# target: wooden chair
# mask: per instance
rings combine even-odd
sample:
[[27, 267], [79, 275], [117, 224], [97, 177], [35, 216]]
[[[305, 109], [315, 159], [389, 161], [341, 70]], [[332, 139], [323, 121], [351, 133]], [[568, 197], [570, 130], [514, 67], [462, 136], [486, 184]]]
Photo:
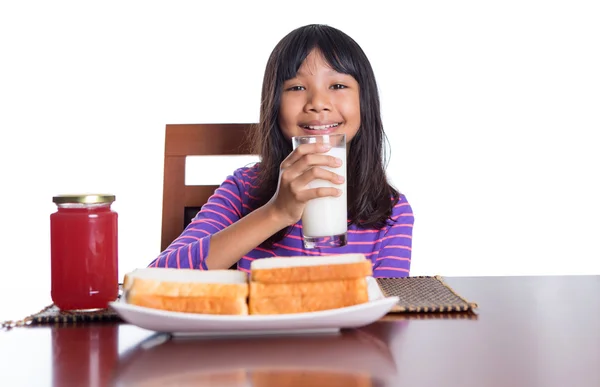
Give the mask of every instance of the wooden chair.
[[165, 250], [172, 241], [178, 237], [187, 225], [218, 187], [214, 185], [190, 186], [185, 186], [185, 169], [187, 156], [205, 155], [250, 155], [250, 148], [247, 139], [248, 130], [254, 124], [168, 124], [166, 128], [165, 143], [162, 221], [161, 246], [161, 251]]

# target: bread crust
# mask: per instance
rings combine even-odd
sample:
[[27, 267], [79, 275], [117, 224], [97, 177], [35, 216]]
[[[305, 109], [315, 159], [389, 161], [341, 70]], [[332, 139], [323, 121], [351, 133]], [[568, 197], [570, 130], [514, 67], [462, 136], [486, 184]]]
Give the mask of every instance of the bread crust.
[[368, 292], [358, 291], [336, 296], [330, 295], [331, 296], [312, 295], [292, 297], [283, 296], [281, 297], [263, 297], [265, 298], [250, 297], [249, 302], [249, 313], [257, 315], [260, 314], [273, 314], [302, 313], [334, 309], [351, 306], [368, 302]]
[[369, 374], [363, 373], [355, 373], [339, 372], [323, 370], [299, 370], [259, 370], [251, 372], [251, 385], [259, 387], [268, 386], [302, 387], [309, 386], [346, 387], [368, 387], [372, 386], [372, 380]]
[[136, 294], [140, 294], [170, 297], [199, 297], [242, 298], [247, 297], [249, 292], [247, 283], [232, 284], [191, 282], [172, 282], [161, 280], [138, 278], [135, 277], [124, 280], [124, 289], [129, 290], [134, 290]]
[[302, 282], [325, 281], [351, 279], [370, 276], [373, 274], [371, 261], [365, 259], [364, 261], [344, 264], [337, 264], [313, 266], [303, 266], [265, 269], [253, 269], [251, 273], [251, 281], [254, 282], [280, 284], [287, 283]]
[[236, 298], [226, 297], [185, 297], [177, 296], [173, 297], [145, 294], [140, 294], [131, 290], [126, 297], [129, 304], [156, 309], [178, 312], [202, 314], [233, 315], [248, 315], [248, 305], [246, 299], [241, 297]]
[[262, 298], [269, 297], [279, 297], [283, 296], [292, 297], [312, 295], [325, 295], [334, 297], [352, 292], [367, 292], [367, 282], [365, 277], [351, 279], [327, 281], [299, 282], [282, 284], [274, 283], [270, 283], [250, 282], [250, 297]]
[[190, 370], [183, 373], [173, 373], [159, 377], [146, 378], [145, 380], [136, 380], [135, 387], [153, 387], [176, 386], [227, 386], [234, 387], [238, 386], [243, 387], [247, 386], [248, 375], [246, 370], [242, 369], [229, 371], [217, 371], [213, 372], [201, 371], [195, 371], [192, 367]]

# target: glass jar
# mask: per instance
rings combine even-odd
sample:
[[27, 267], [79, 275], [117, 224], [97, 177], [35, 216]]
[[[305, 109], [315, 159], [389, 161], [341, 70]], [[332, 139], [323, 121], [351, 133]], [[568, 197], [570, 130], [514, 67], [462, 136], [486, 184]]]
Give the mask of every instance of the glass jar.
[[115, 199], [115, 195], [62, 195], [53, 197], [53, 201], [57, 206], [57, 212], [50, 215], [51, 231], [51, 296], [55, 305], [62, 310], [83, 310], [107, 308], [109, 302], [116, 300], [118, 293], [118, 240], [117, 235], [118, 215], [110, 208]]

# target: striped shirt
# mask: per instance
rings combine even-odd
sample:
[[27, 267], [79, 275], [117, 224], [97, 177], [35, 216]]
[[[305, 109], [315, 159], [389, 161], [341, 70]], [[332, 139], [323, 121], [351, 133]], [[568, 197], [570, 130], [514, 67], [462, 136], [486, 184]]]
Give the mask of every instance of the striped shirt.
[[[348, 229], [346, 247], [305, 249], [302, 240], [302, 221], [295, 224], [288, 235], [268, 249], [257, 247], [241, 258], [237, 263], [237, 269], [249, 273], [252, 260], [277, 256], [320, 256], [338, 254], [362, 253], [372, 262], [374, 277], [405, 277], [409, 275], [412, 244], [412, 234], [414, 219], [411, 207], [404, 195], [400, 195], [400, 199], [393, 209], [391, 220], [385, 228], [377, 229], [360, 228], [353, 224]], [[149, 265], [156, 267], [189, 268], [207, 270], [204, 258], [208, 256], [211, 235], [225, 228], [253, 210], [250, 204], [249, 190], [256, 187], [257, 165], [253, 167], [244, 167], [237, 170], [222, 183], [178, 238]]]

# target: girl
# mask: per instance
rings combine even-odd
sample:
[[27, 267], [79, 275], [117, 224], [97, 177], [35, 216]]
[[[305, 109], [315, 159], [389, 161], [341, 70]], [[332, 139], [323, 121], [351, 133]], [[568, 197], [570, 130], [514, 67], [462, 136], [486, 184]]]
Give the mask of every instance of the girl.
[[[237, 263], [237, 269], [248, 272], [252, 260], [275, 256], [313, 256], [350, 253], [361, 253], [371, 260], [375, 277], [400, 277], [409, 275], [411, 256], [413, 217], [412, 210], [404, 195], [400, 194], [387, 182], [382, 154], [384, 137], [377, 87], [373, 71], [365, 54], [355, 41], [337, 29], [322, 25], [308, 25], [292, 31], [277, 44], [267, 63], [262, 90], [260, 121], [251, 134], [256, 154], [260, 155], [260, 164], [238, 169], [224, 181], [184, 231], [150, 266], [201, 269], [225, 269]], [[307, 184], [314, 179], [327, 179], [338, 185], [343, 179], [319, 166], [338, 167], [336, 158], [321, 154], [327, 150], [316, 144], [304, 144], [292, 151], [291, 137], [299, 135], [345, 133], [348, 151], [347, 184], [349, 225], [347, 246], [323, 249], [307, 249], [303, 247], [300, 219], [306, 202], [314, 198], [341, 194], [337, 188], [307, 189]]]

